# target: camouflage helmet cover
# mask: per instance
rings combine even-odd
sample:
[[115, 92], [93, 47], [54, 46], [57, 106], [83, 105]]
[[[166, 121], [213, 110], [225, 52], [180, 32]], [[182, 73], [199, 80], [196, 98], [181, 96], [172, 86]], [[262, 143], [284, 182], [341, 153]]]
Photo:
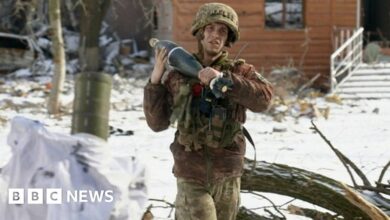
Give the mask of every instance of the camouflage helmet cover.
[[193, 22], [191, 30], [193, 36], [195, 36], [198, 30], [213, 22], [219, 22], [223, 23], [228, 26], [231, 32], [232, 36], [228, 36], [228, 41], [233, 43], [239, 39], [238, 18], [237, 14], [234, 9], [229, 6], [225, 4], [219, 3], [206, 3], [200, 7]]

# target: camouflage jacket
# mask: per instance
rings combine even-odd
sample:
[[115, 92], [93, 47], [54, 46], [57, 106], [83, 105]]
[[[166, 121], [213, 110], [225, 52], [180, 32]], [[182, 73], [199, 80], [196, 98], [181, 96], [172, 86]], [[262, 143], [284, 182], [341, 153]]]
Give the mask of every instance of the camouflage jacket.
[[[173, 171], [175, 176], [193, 180], [202, 183], [207, 183], [216, 182], [231, 177], [237, 177], [242, 175], [245, 150], [245, 138], [242, 132], [236, 132], [227, 146], [219, 147], [209, 147], [202, 145], [202, 149], [195, 150], [186, 144], [180, 141], [181, 130], [180, 125], [173, 142], [170, 147], [172, 153], [174, 158], [174, 166]], [[252, 65], [247, 64], [241, 60], [235, 62], [227, 58], [227, 53], [225, 52], [213, 63], [210, 66], [227, 74], [233, 82], [233, 88], [226, 93], [225, 98], [235, 105], [229, 109], [228, 120], [240, 125], [244, 123], [246, 119], [246, 109], [256, 112], [260, 112], [267, 109], [272, 99], [272, 86], [258, 73], [257, 73]], [[188, 83], [189, 79], [174, 71], [169, 72], [165, 81], [161, 84], [154, 84], [148, 83], [144, 89], [144, 111], [148, 125], [152, 130], [157, 132], [167, 129], [170, 124], [170, 120], [175, 109], [178, 94], [180, 94], [181, 85]]]

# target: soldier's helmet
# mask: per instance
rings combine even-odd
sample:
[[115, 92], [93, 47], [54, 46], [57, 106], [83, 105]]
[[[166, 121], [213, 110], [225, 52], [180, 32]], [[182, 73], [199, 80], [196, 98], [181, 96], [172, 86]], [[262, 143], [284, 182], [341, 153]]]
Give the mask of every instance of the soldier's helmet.
[[234, 9], [229, 6], [225, 4], [219, 3], [206, 3], [200, 7], [192, 24], [191, 33], [195, 36], [198, 31], [202, 28], [211, 23], [216, 22], [224, 23], [230, 29], [227, 41], [227, 43], [233, 43], [239, 39], [238, 18], [237, 14]]

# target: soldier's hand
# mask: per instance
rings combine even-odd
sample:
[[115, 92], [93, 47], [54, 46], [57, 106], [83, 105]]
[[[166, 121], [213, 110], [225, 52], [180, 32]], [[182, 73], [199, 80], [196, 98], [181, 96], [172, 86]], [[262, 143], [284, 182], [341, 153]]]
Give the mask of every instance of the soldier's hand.
[[165, 66], [166, 61], [167, 63], [167, 52], [165, 48], [157, 48], [155, 51], [155, 63], [153, 71], [151, 75], [151, 82], [152, 84], [156, 84], [160, 83], [160, 81], [164, 72]]
[[200, 78], [201, 83], [208, 86], [209, 85], [211, 80], [217, 77], [221, 77], [222, 73], [210, 67], [207, 67], [199, 71], [198, 76], [199, 80]]

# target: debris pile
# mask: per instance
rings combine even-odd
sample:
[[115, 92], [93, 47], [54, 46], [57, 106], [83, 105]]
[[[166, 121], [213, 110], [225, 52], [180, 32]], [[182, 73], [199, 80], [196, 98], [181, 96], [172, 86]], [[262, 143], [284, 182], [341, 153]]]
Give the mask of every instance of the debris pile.
[[[107, 24], [104, 24], [101, 30], [102, 34], [99, 41], [103, 63], [103, 71], [110, 74], [118, 74], [122, 76], [144, 77], [150, 73], [153, 67], [149, 60], [149, 55], [148, 51], [140, 50], [137, 49], [137, 42], [131, 39], [127, 39], [123, 40], [118, 37], [116, 33], [112, 32], [109, 28]], [[52, 54], [51, 49], [52, 43], [47, 30], [39, 36], [32, 37], [13, 35], [16, 37], [24, 39], [34, 45], [35, 61], [21, 63], [24, 65], [8, 67], [6, 68], [0, 65], [0, 70], [7, 71], [23, 68], [31, 72], [32, 75], [52, 75], [53, 69]], [[80, 33], [64, 28], [63, 31], [64, 43], [64, 47], [66, 55], [66, 73], [72, 75], [80, 72], [80, 68], [78, 56], [78, 52], [80, 37]], [[25, 58], [14, 53], [14, 60], [22, 60]], [[5, 33], [0, 33], [0, 36], [5, 35]], [[15, 49], [13, 48], [5, 48], [8, 50]]]
[[[7, 10], [0, 9], [0, 41], [0, 122], [9, 120], [11, 116], [1, 113], [1, 110], [11, 110], [17, 113], [25, 112], [32, 113], [46, 113], [46, 105], [48, 96], [52, 87], [51, 83], [54, 69], [51, 35], [47, 7], [43, 7], [46, 3], [41, 0], [34, 2], [28, 3], [20, 10], [26, 10], [26, 21], [20, 21], [24, 24], [17, 30], [6, 28], [12, 26], [16, 21], [12, 13], [7, 13]], [[117, 33], [113, 32], [109, 25], [103, 22], [98, 45], [101, 50], [102, 70], [106, 73], [113, 75], [113, 88], [111, 96], [111, 109], [119, 111], [142, 110], [142, 89], [153, 68], [148, 51], [138, 49], [138, 43], [133, 39], [120, 39]], [[61, 93], [61, 115], [71, 115], [74, 96], [74, 88], [73, 81], [74, 75], [81, 72], [79, 61], [79, 54], [80, 34], [77, 30], [79, 25], [71, 8], [68, 1], [64, 12], [63, 29], [64, 47], [66, 55], [66, 78], [64, 87]], [[30, 9], [35, 7], [36, 14], [34, 22], [28, 23], [27, 12], [34, 13]], [[7, 0], [4, 4], [0, 3], [1, 8], [6, 7], [11, 8], [17, 6], [11, 1]]]
[[308, 87], [317, 79], [317, 75], [307, 83], [302, 83], [307, 81], [296, 68], [286, 67], [282, 68], [274, 69], [270, 74], [269, 79], [274, 86], [274, 91], [275, 97], [271, 106], [268, 112], [274, 119], [275, 121], [282, 122], [285, 117], [294, 117], [292, 118], [307, 117], [311, 118], [318, 117], [323, 117], [327, 120], [331, 111], [330, 103], [335, 103], [341, 105], [342, 103], [341, 99], [336, 95], [327, 96], [320, 92]]
[[[38, 0], [31, 2], [27, 2], [22, 5], [9, 0], [5, 0], [5, 2], [0, 4], [0, 73], [6, 74], [19, 69], [24, 68], [30, 71], [34, 75], [51, 75], [53, 70], [52, 54], [52, 42], [51, 38], [52, 32], [48, 17], [48, 12], [47, 1]], [[111, 74], [119, 74], [122, 76], [130, 76], [141, 77], [150, 73], [152, 66], [149, 59], [150, 55], [148, 51], [138, 49], [137, 42], [133, 39], [120, 39], [117, 33], [113, 31], [107, 23], [103, 22], [100, 32], [99, 45], [102, 63], [102, 71]], [[80, 36], [79, 29], [80, 24], [76, 19], [78, 11], [74, 8], [79, 4], [68, 0], [62, 9], [62, 21], [63, 25], [62, 29], [66, 56], [66, 70], [67, 74], [75, 74], [80, 72], [79, 55]], [[12, 26], [18, 26], [18, 29], [13, 29]], [[9, 13], [9, 11], [17, 11], [17, 13]]]
[[330, 102], [334, 103], [341, 104], [341, 99], [337, 95], [327, 96], [319, 92], [313, 91], [305, 97], [292, 96], [288, 99], [284, 99], [279, 96], [276, 96], [271, 107], [268, 112], [271, 116], [272, 115], [275, 121], [282, 122], [284, 118], [289, 116], [294, 118], [305, 117], [313, 118], [322, 117], [328, 120], [331, 108]]

